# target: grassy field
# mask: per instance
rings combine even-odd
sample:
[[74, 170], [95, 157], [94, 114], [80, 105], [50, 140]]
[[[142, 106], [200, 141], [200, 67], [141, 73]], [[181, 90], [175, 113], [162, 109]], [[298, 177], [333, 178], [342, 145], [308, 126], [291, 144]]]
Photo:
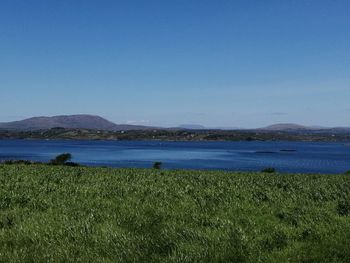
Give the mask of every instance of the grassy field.
[[0, 262], [200, 262], [350, 262], [350, 175], [324, 175], [244, 173], [233, 173], [204, 171], [170, 171], [139, 169], [123, 169], [67, 167], [40, 165], [0, 165]]

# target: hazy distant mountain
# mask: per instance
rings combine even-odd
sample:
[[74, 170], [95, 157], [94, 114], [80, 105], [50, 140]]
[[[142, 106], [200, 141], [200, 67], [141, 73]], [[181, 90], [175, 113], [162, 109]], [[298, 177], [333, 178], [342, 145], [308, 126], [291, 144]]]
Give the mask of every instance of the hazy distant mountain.
[[214, 127], [211, 129], [220, 130], [229, 130], [227, 131], [232, 130], [246, 130], [243, 128], [232, 126], [216, 126], [218, 127]]
[[349, 133], [350, 131], [350, 127], [334, 127], [314, 126], [306, 126], [290, 123], [279, 123], [281, 124], [277, 124], [271, 125], [257, 130], [264, 130], [273, 132], [274, 131], [297, 131], [301, 132], [306, 131], [316, 133]]
[[274, 131], [278, 131], [295, 130], [306, 130], [313, 129], [313, 128], [291, 123], [281, 123], [277, 124], [274, 124], [260, 129], [262, 129], [263, 130]]
[[109, 121], [99, 116], [89, 115], [67, 115], [48, 117], [35, 117], [19, 121], [10, 122], [4, 123], [0, 123], [0, 129], [17, 130], [23, 130], [27, 131], [34, 130], [42, 130], [49, 129], [57, 127], [75, 129], [75, 128], [82, 129], [109, 130], [113, 131], [124, 130], [135, 130], [150, 129], [151, 127], [144, 126], [130, 125], [125, 125], [123, 124], [119, 125]]
[[177, 128], [184, 129], [196, 129], [194, 130], [208, 129], [205, 126], [197, 124], [183, 124], [181, 125]]
[[[69, 129], [80, 129], [103, 130], [109, 131], [134, 130], [139, 130], [160, 129], [158, 128], [138, 125], [116, 124], [105, 119], [99, 116], [91, 115], [67, 115], [48, 117], [35, 117], [19, 121], [0, 123], [0, 129], [5, 130], [15, 130], [28, 131], [45, 130], [58, 127]], [[343, 127], [327, 128], [319, 126], [306, 126], [290, 123], [280, 123], [257, 129], [249, 129], [252, 130], [272, 132], [287, 131], [294, 132], [304, 132], [335, 134], [339, 134], [350, 133], [350, 127]], [[197, 124], [184, 124], [178, 127], [169, 129], [181, 130], [182, 129], [205, 130], [234, 130], [239, 128], [223, 127], [210, 128]]]
[[225, 126], [209, 127], [198, 124], [183, 124], [175, 128], [181, 129], [185, 129], [202, 130], [243, 130], [242, 128], [231, 126]]

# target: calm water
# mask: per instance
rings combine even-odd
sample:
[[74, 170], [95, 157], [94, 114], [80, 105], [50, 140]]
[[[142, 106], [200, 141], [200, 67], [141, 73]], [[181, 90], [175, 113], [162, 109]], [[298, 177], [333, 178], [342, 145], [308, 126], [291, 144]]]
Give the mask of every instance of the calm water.
[[131, 141], [44, 141], [16, 140], [0, 140], [0, 160], [11, 159], [24, 159], [40, 161], [47, 161], [61, 153], [68, 152], [73, 155], [73, 161], [86, 165], [99, 166], [126, 167], [151, 167], [154, 161], [162, 161], [164, 168], [210, 169], [253, 171], [258, 171], [266, 167], [274, 167], [283, 172], [293, 172], [342, 173], [350, 169], [350, 143], [316, 143], [294, 142], [179, 142]]

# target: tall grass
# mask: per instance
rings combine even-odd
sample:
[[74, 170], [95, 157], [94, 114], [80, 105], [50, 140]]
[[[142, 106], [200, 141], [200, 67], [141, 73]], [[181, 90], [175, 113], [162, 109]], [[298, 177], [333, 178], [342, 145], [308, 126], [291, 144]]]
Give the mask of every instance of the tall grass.
[[46, 262], [50, 261], [71, 262], [350, 262], [350, 207], [350, 177], [345, 175], [306, 175], [300, 174], [288, 175], [260, 173], [234, 173], [214, 171], [173, 171], [150, 169], [123, 169], [72, 167], [38, 165], [0, 165], [0, 262]]

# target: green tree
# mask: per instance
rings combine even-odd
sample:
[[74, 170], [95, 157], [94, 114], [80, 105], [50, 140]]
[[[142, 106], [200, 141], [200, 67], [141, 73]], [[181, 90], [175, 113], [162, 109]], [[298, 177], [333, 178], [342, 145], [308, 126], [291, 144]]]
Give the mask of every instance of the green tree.
[[55, 165], [62, 165], [71, 160], [72, 159], [72, 155], [69, 153], [62, 153], [64, 154], [57, 155], [55, 158], [55, 159], [50, 160], [50, 164]]
[[162, 163], [163, 162], [154, 162], [153, 167], [155, 169], [161, 169]]

